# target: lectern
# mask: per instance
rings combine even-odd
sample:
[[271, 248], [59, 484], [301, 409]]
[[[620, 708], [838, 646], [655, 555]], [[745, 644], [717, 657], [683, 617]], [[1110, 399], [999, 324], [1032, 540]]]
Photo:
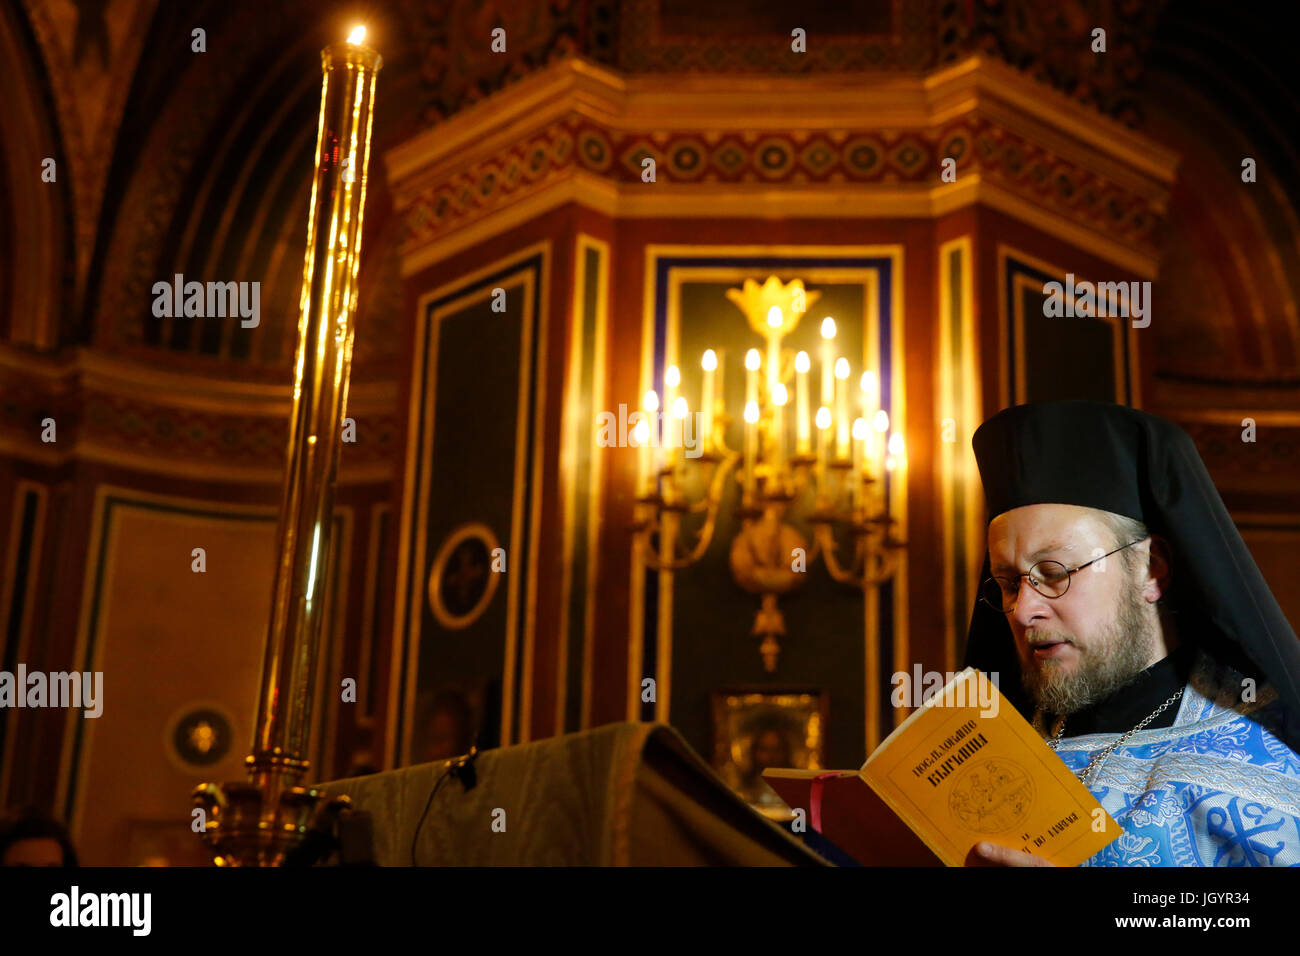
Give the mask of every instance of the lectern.
[[476, 866], [499, 865], [611, 865], [650, 866], [737, 865], [748, 866], [827, 865], [824, 860], [736, 796], [671, 727], [656, 723], [615, 723], [588, 731], [480, 753], [475, 762], [474, 784], [468, 790], [459, 778], [443, 779], [431, 804], [428, 798], [451, 764], [450, 760], [323, 784], [330, 794], [347, 794], [354, 810], [369, 812], [373, 821], [375, 863], [400, 867], [414, 865]]

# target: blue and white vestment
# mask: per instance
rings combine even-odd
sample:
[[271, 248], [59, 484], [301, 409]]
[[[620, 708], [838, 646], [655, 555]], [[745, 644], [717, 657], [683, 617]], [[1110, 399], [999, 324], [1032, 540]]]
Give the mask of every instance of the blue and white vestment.
[[[1296, 732], [1271, 686], [1261, 686], [1254, 701], [1243, 703], [1243, 677], [1199, 652], [1172, 726], [1141, 731], [1105, 759], [1089, 784], [1090, 791], [1126, 832], [1082, 866], [1300, 866], [1300, 756], [1283, 740], [1297, 741]], [[1092, 756], [1122, 735], [1107, 733], [1062, 738], [1056, 752], [1075, 774], [1082, 774]]]

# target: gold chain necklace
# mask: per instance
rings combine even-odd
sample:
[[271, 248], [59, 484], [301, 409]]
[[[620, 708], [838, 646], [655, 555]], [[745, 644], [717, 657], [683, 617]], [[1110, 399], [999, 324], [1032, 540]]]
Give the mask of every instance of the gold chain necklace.
[[[1092, 776], [1100, 766], [1101, 762], [1132, 736], [1143, 729], [1182, 696], [1184, 688], [1180, 689], [1137, 725], [1094, 756], [1080, 776], [1080, 780], [1086, 788]], [[1062, 717], [1058, 719], [1055, 735], [1046, 743], [1055, 752], [1065, 729], [1066, 718]]]

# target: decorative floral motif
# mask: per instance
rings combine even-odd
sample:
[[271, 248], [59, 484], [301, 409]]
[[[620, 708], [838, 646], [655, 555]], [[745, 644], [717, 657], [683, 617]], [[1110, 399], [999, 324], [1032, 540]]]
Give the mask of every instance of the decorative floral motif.
[[1152, 199], [1138, 194], [987, 121], [972, 118], [938, 130], [886, 131], [844, 131], [814, 134], [757, 130], [743, 135], [681, 131], [646, 132], [602, 127], [585, 117], [572, 115], [558, 119], [498, 154], [439, 182], [421, 183], [415, 192], [404, 196], [399, 183], [398, 200], [403, 222], [403, 248], [418, 246], [537, 191], [578, 168], [620, 183], [640, 183], [646, 157], [656, 160], [658, 181], [698, 184], [744, 182], [787, 183], [833, 182], [942, 184], [940, 158], [955, 160], [959, 176], [970, 170], [989, 182], [1003, 184], [1047, 209], [1150, 252], [1161, 216]]

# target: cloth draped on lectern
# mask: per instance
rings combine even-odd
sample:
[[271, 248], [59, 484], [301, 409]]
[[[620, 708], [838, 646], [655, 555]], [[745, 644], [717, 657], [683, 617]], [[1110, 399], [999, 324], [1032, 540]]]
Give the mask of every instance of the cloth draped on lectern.
[[[649, 723], [616, 723], [588, 731], [480, 753], [475, 764], [477, 784], [467, 793], [458, 779], [444, 779], [420, 829], [415, 858], [419, 865], [821, 865], [825, 862], [782, 829], [756, 813], [720, 779], [669, 725]], [[373, 818], [376, 863], [389, 866], [411, 866], [411, 842], [431, 791], [449, 764], [443, 761], [319, 785], [330, 794], [347, 794], [356, 810], [368, 811]], [[502, 818], [504, 810], [504, 832], [494, 832], [493, 822]]]

